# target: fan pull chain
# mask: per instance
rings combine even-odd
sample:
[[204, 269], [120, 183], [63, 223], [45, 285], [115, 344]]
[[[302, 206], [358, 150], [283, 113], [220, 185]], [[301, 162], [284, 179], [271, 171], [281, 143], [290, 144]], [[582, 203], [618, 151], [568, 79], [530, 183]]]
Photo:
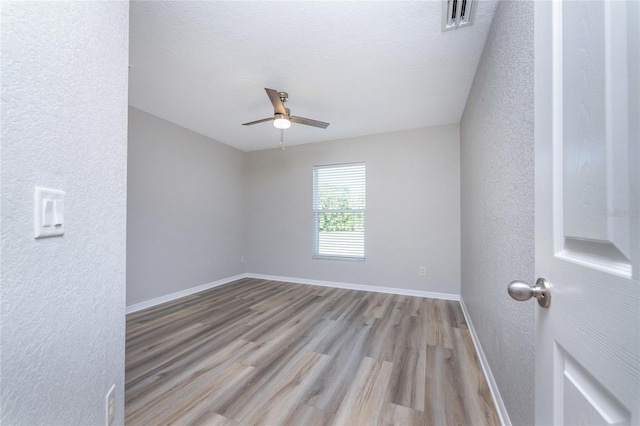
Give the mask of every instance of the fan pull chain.
[[283, 151], [285, 149], [284, 142], [284, 130], [282, 129], [279, 131], [281, 132], [280, 139], [280, 145]]

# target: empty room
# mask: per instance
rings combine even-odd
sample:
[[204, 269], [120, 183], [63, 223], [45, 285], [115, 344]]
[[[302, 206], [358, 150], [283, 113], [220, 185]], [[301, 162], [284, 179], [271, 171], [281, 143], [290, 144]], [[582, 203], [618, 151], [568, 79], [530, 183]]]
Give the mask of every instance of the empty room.
[[640, 5], [637, 1], [527, 1], [455, 0], [433, 1], [1, 1], [0, 260], [0, 424], [5, 425], [638, 425], [640, 421]]

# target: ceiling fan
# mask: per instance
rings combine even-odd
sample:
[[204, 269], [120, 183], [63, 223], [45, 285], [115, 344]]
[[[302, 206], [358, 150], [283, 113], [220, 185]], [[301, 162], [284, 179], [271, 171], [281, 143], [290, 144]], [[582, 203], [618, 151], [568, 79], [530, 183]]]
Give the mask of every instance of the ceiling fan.
[[274, 108], [274, 116], [271, 118], [266, 118], [250, 122], [244, 123], [245, 126], [271, 121], [273, 121], [274, 127], [281, 130], [288, 129], [291, 125], [291, 123], [295, 123], [307, 125], [325, 129], [329, 126], [330, 123], [320, 121], [296, 116], [291, 116], [289, 108], [285, 108], [284, 104], [288, 99], [288, 94], [285, 92], [280, 92], [273, 89], [264, 88]]

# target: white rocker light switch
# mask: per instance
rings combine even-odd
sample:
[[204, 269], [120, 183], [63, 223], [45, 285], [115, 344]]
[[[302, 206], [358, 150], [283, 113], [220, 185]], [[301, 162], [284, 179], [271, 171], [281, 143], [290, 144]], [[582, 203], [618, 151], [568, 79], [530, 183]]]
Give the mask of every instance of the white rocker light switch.
[[59, 236], [64, 234], [64, 191], [39, 187], [35, 187], [35, 200], [34, 214], [35, 238], [42, 238], [46, 237]]

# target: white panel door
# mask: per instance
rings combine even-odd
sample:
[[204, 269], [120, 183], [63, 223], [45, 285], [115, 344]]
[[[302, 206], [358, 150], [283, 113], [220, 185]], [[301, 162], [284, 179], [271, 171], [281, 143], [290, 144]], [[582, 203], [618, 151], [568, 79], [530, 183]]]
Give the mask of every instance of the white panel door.
[[535, 2], [536, 220], [536, 274], [551, 283], [551, 302], [548, 308], [536, 307], [536, 424], [543, 425], [640, 424], [640, 229], [639, 225], [640, 163], [639, 109], [640, 87], [640, 1], [564, 1], [554, 0]]

